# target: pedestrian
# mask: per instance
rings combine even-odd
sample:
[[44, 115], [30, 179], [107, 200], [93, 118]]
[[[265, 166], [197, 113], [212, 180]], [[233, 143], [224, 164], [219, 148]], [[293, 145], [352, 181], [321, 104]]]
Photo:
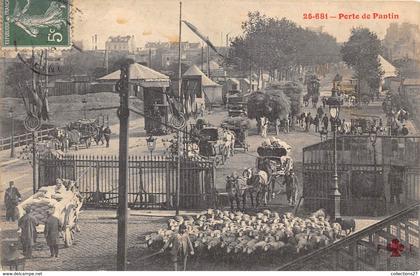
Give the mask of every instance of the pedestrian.
[[319, 133], [320, 133], [321, 142], [325, 140], [327, 140], [328, 136], [328, 132], [324, 127], [323, 125], [322, 127]]
[[323, 118], [322, 117], [324, 113], [324, 111], [322, 107], [322, 106], [319, 106], [317, 110], [317, 115], [318, 113], [319, 118]]
[[166, 243], [160, 251], [162, 254], [168, 246], [172, 243], [172, 247], [170, 251], [171, 259], [173, 263], [175, 272], [178, 270], [178, 258], [183, 259], [183, 270], [186, 271], [187, 261], [189, 255], [194, 255], [194, 249], [190, 240], [188, 232], [186, 230], [186, 224], [181, 224], [177, 233], [174, 233], [173, 235]]
[[309, 132], [310, 124], [311, 126], [312, 120], [311, 113], [309, 112], [306, 117], [305, 120], [305, 131], [308, 132]]
[[390, 201], [392, 205], [396, 202], [399, 206], [400, 204], [400, 195], [402, 192], [403, 181], [402, 174], [401, 172], [395, 170], [391, 170], [388, 177], [390, 185], [390, 195], [391, 197]]
[[276, 135], [278, 136], [280, 131], [281, 125], [281, 121], [278, 117], [275, 122]]
[[59, 219], [54, 216], [53, 217], [53, 212], [51, 209], [47, 211], [48, 217], [45, 223], [44, 234], [47, 244], [49, 247], [51, 255], [51, 257], [55, 257], [58, 258], [58, 254], [59, 250], [58, 246], [59, 232], [61, 228], [62, 227], [60, 222]]
[[108, 125], [104, 130], [104, 137], [106, 142], [106, 146], [107, 148], [109, 147], [109, 143], [110, 139], [111, 131]]
[[23, 249], [23, 253], [26, 258], [32, 258], [32, 248], [35, 243], [37, 235], [37, 233], [36, 226], [39, 224], [37, 219], [32, 215], [30, 206], [26, 206], [25, 211], [25, 215], [24, 215], [20, 218], [18, 222], [18, 226], [21, 230], [21, 241]]
[[320, 118], [318, 114], [317, 114], [314, 119], [313, 122], [313, 123], [315, 127], [315, 132], [319, 132]]
[[293, 206], [294, 204], [295, 206], [296, 194], [298, 183], [297, 177], [294, 173], [293, 170], [290, 170], [285, 174], [284, 179], [284, 184], [286, 188], [286, 195], [288, 203]]
[[324, 97], [322, 99], [322, 103], [324, 109], [326, 106], [326, 98]]
[[7, 188], [5, 194], [4, 199], [4, 203], [6, 207], [6, 221], [15, 221], [16, 214], [15, 213], [15, 209], [21, 199], [21, 195], [16, 187], [14, 187], [14, 181], [10, 181], [9, 184], [9, 188]]
[[268, 118], [263, 117], [262, 116], [260, 120], [261, 122], [261, 136], [264, 138], [268, 137], [267, 136], [268, 126], [269, 122]]
[[328, 129], [329, 122], [328, 118], [326, 114], [325, 113], [323, 119], [322, 117], [322, 122], [325, 130], [327, 131]]
[[104, 127], [105, 126], [101, 125], [98, 130], [98, 134], [97, 136], [96, 143], [98, 146], [100, 141], [102, 146], [103, 144], [104, 146]]

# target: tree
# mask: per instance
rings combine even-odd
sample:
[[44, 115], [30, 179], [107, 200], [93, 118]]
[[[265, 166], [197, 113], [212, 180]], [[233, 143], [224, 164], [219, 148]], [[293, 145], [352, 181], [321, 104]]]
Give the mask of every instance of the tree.
[[273, 74], [274, 70], [287, 71], [296, 69], [301, 66], [322, 64], [339, 61], [339, 47], [334, 38], [326, 33], [317, 33], [302, 28], [295, 23], [285, 18], [280, 19], [276, 18], [271, 18], [261, 14], [257, 11], [248, 13], [248, 19], [242, 23], [243, 35], [233, 38], [229, 54], [229, 58], [230, 64], [235, 65], [241, 72], [249, 72], [249, 70], [261, 69], [269, 72]]
[[6, 85], [8, 89], [4, 92], [6, 94], [1, 96], [20, 97], [19, 92], [26, 83], [26, 82], [31, 83], [32, 75], [31, 71], [24, 63], [20, 62], [15, 62], [7, 66], [5, 77]]
[[381, 53], [381, 43], [376, 34], [365, 28], [353, 28], [349, 40], [345, 42], [341, 49], [342, 58], [344, 62], [355, 70], [355, 76], [359, 81], [359, 86], [360, 88], [362, 83], [367, 83], [370, 91], [359, 91], [360, 94], [376, 94], [379, 88], [381, 78], [384, 73], [381, 69], [381, 65], [378, 57]]

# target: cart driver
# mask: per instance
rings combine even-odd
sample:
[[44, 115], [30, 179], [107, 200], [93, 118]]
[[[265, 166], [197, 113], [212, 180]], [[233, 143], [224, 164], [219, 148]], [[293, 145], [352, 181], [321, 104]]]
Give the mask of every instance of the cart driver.
[[66, 190], [65, 186], [63, 185], [63, 181], [59, 178], [56, 179], [55, 193], [64, 193]]

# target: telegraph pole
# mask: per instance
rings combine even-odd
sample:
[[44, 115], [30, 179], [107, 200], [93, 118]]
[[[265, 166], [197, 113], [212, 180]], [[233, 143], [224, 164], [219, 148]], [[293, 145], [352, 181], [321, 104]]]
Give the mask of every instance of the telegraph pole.
[[[182, 148], [181, 146], [182, 142], [181, 137], [182, 133], [179, 129], [177, 132], [177, 144], [178, 148], [177, 165], [177, 176], [176, 197], [176, 215], [179, 215], [180, 190], [181, 180], [181, 154]], [[178, 52], [179, 50], [178, 63], [178, 94], [180, 100], [181, 98], [182, 75], [181, 58], [181, 45], [182, 23], [182, 2], [180, 2], [179, 19], [179, 45]]]
[[119, 171], [118, 194], [118, 233], [117, 256], [117, 271], [125, 271], [127, 262], [127, 231], [128, 209], [127, 191], [128, 175], [128, 147], [129, 103], [129, 88], [130, 74], [129, 70], [131, 62], [127, 61], [124, 65], [121, 66], [121, 74], [120, 79], [117, 83], [116, 88], [120, 95], [120, 106], [117, 112], [120, 122], [119, 153]]

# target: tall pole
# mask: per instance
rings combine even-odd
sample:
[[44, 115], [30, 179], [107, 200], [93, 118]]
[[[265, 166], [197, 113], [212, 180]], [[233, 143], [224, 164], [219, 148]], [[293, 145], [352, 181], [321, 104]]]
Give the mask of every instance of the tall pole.
[[249, 75], [250, 91], [251, 92], [253, 91], [252, 82], [252, 56], [250, 59], [249, 74], [251, 75]]
[[334, 184], [332, 194], [333, 206], [333, 210], [332, 214], [334, 215], [333, 219], [336, 219], [341, 218], [340, 210], [341, 198], [340, 200], [341, 195], [339, 191], [338, 183], [337, 160], [337, 139], [336, 135], [337, 131], [337, 121], [336, 123], [337, 118], [334, 118], [333, 122], [334, 126], [333, 137], [334, 150], [333, 148], [334, 164], [334, 171], [333, 180]]
[[14, 152], [14, 113], [12, 107], [10, 110], [11, 127], [11, 141], [10, 145], [11, 145], [10, 157], [13, 158], [15, 157]]
[[210, 49], [208, 45], [207, 48], [207, 75], [210, 79]]
[[202, 45], [201, 50], [201, 71], [205, 70], [204, 69], [204, 48]]
[[37, 188], [37, 172], [36, 147], [36, 139], [37, 133], [38, 132], [34, 131], [32, 133], [32, 156], [33, 174], [33, 192], [35, 195]]
[[148, 60], [149, 66], [147, 67], [152, 68], [152, 51], [150, 47], [149, 49], [149, 53]]
[[128, 62], [121, 67], [121, 76], [119, 81], [117, 84], [117, 89], [120, 94], [120, 106], [118, 112], [120, 123], [119, 152], [119, 171], [118, 194], [118, 228], [117, 261], [117, 270], [122, 271], [126, 270], [127, 256], [127, 228], [128, 212], [127, 191], [128, 169], [128, 137], [129, 127], [128, 129], [129, 121], [129, 89], [130, 71], [129, 73], [130, 64]]
[[[181, 179], [181, 149], [182, 151], [181, 142], [182, 144], [181, 136], [181, 132], [182, 131], [178, 130], [177, 135], [178, 156], [177, 157], [177, 176], [176, 197], [176, 215], [179, 215], [180, 191]], [[178, 91], [179, 99], [181, 99], [181, 88], [182, 82], [181, 61], [181, 43], [182, 27], [181, 22], [182, 24], [182, 2], [180, 2], [179, 19], [179, 45], [178, 52], [179, 50], [178, 63]]]

